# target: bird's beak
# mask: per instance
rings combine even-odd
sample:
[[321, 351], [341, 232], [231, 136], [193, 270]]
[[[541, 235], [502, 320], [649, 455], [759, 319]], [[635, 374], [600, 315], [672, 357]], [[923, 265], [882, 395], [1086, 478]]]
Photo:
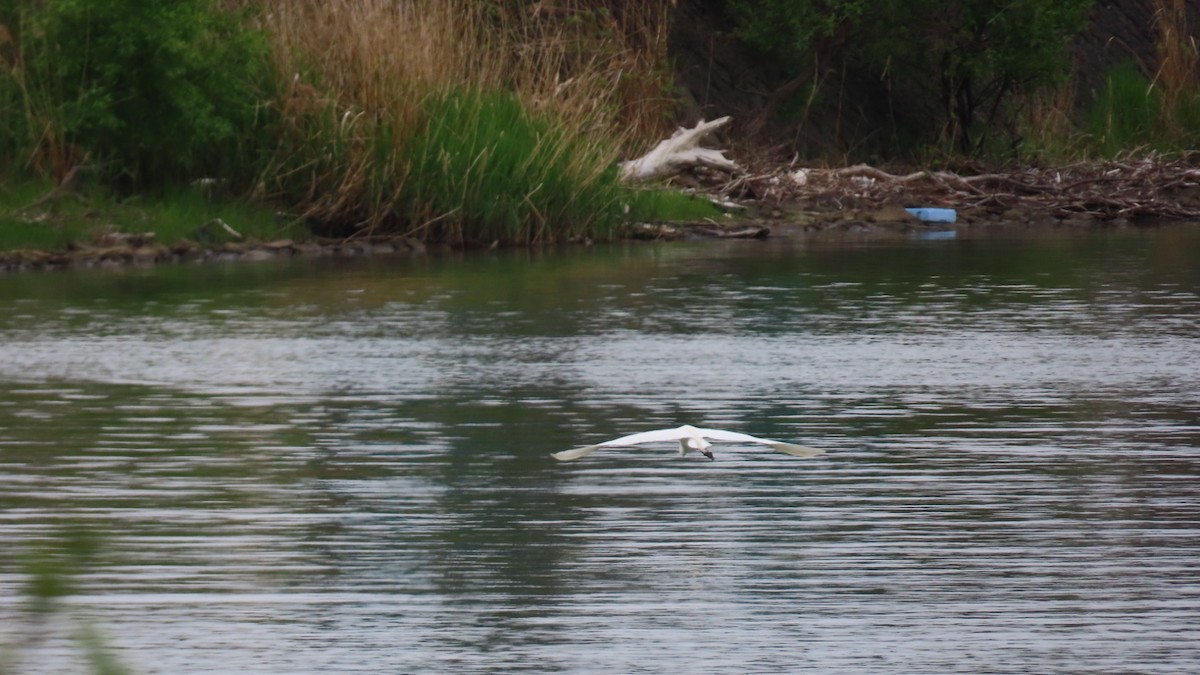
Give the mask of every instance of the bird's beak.
[[711, 460], [715, 460], [714, 454], [710, 451], [706, 450], [701, 450], [702, 454], [703, 454]]

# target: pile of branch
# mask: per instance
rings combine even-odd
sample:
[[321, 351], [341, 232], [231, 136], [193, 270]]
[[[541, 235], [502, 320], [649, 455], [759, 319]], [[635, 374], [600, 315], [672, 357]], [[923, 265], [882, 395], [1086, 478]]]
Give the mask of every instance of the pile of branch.
[[839, 208], [859, 208], [891, 203], [918, 206], [940, 205], [963, 209], [977, 208], [997, 214], [1013, 209], [1036, 211], [1059, 218], [1130, 219], [1139, 218], [1200, 219], [1200, 170], [1185, 160], [1164, 160], [1152, 157], [1146, 159], [1072, 165], [1054, 168], [1023, 168], [1008, 172], [965, 175], [944, 171], [923, 171], [896, 175], [865, 164], [833, 169], [772, 169], [742, 174], [709, 187], [727, 198], [773, 203], [796, 202]]

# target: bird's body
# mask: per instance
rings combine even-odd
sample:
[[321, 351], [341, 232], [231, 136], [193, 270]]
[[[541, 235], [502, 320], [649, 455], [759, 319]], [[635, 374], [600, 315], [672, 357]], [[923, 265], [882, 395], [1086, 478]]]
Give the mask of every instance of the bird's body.
[[617, 439], [551, 454], [559, 461], [567, 461], [581, 458], [603, 447], [619, 447], [637, 445], [645, 443], [679, 441], [681, 457], [692, 451], [700, 452], [711, 460], [714, 454], [707, 449], [712, 445], [709, 441], [741, 443], [753, 443], [767, 445], [778, 451], [800, 457], [810, 457], [823, 454], [824, 450], [756, 437], [746, 434], [722, 430], [699, 428], [687, 424], [677, 428], [648, 431], [624, 436]]

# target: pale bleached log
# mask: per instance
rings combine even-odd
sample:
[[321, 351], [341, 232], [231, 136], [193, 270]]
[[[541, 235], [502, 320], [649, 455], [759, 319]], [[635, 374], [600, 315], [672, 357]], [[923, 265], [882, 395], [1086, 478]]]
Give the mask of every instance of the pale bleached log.
[[701, 121], [693, 129], [680, 128], [669, 138], [662, 141], [652, 150], [638, 159], [620, 163], [620, 179], [626, 182], [644, 182], [668, 177], [695, 166], [703, 166], [732, 173], [738, 169], [738, 165], [724, 156], [722, 150], [698, 147], [703, 137], [729, 122], [731, 118], [727, 116], [708, 122]]

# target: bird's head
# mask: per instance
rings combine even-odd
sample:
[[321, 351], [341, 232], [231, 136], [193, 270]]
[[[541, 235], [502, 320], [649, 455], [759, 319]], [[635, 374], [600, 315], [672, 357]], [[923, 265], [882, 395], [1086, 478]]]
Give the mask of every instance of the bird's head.
[[707, 440], [701, 437], [687, 439], [687, 443], [690, 448], [699, 452], [711, 460], [715, 459], [713, 454], [709, 447], [712, 445]]

